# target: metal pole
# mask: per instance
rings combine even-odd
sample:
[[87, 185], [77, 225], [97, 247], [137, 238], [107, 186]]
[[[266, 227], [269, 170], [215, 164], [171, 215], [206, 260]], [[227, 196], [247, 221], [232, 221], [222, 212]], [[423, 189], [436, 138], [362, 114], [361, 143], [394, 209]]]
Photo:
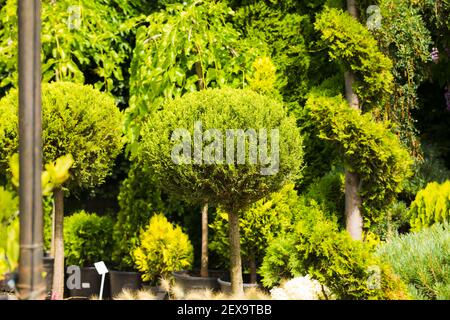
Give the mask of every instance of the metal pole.
[[20, 250], [18, 292], [20, 299], [45, 299], [45, 283], [42, 276], [43, 266], [43, 226], [41, 181], [42, 161], [41, 118], [41, 73], [40, 50], [40, 0], [18, 0], [19, 33], [19, 142], [20, 176], [19, 196], [20, 202]]

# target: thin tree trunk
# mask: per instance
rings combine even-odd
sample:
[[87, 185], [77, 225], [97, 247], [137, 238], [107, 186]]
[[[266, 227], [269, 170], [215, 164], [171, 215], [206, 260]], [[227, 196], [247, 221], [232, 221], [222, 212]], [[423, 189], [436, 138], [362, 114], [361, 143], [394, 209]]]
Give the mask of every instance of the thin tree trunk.
[[55, 254], [55, 201], [53, 198], [52, 203], [52, 218], [51, 237], [51, 243], [50, 252], [50, 256], [54, 258]]
[[204, 80], [203, 75], [203, 71], [202, 66], [200, 62], [196, 62], [195, 64], [195, 68], [198, 79], [197, 86], [199, 91], [204, 90], [205, 88]]
[[207, 202], [203, 204], [202, 213], [202, 230], [201, 251], [201, 268], [200, 273], [201, 277], [207, 277], [209, 276], [208, 271], [208, 204]]
[[[346, 229], [354, 240], [362, 240], [362, 234], [363, 220], [361, 210], [362, 201], [359, 194], [360, 184], [360, 178], [357, 174], [346, 169], [345, 172], [345, 207]], [[355, 80], [353, 72], [349, 71], [345, 71], [345, 93], [347, 102], [349, 103], [350, 107], [358, 110], [360, 109], [359, 100], [353, 89], [353, 84]], [[347, 0], [347, 7], [348, 11], [353, 17], [358, 18], [358, 14], [355, 0]]]
[[255, 255], [253, 253], [250, 257], [249, 263], [250, 267], [250, 283], [252, 284], [256, 284], [257, 280], [257, 272]]
[[356, 18], [358, 18], [359, 17], [357, 8], [356, 4], [356, 0], [347, 0], [347, 9], [350, 15]]
[[359, 193], [359, 178], [357, 174], [349, 171], [350, 170], [346, 169], [345, 174], [345, 207], [346, 225], [346, 229], [354, 240], [362, 240], [362, 234], [363, 220], [361, 212], [361, 199]]
[[61, 187], [54, 189], [55, 212], [54, 217], [55, 218], [54, 225], [54, 244], [55, 250], [54, 254], [53, 289], [53, 295], [55, 299], [63, 299], [64, 293], [64, 252], [63, 229], [64, 207], [64, 193]]
[[243, 294], [243, 288], [242, 267], [240, 251], [240, 242], [239, 219], [238, 214], [235, 212], [228, 213], [229, 221], [229, 229], [230, 251], [230, 264], [231, 268], [230, 272], [232, 293], [238, 295]]

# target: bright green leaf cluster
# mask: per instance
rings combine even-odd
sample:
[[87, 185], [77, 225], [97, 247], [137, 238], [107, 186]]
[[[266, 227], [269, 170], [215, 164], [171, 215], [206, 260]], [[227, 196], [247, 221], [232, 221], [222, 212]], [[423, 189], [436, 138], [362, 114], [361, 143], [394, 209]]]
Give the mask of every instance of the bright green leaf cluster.
[[410, 221], [411, 227], [415, 230], [419, 230], [423, 228], [428, 227], [436, 223], [441, 223], [450, 222], [450, 179], [441, 184], [434, 182], [429, 183], [425, 188], [417, 193], [415, 200], [411, 204], [409, 213], [410, 215]]
[[321, 32], [321, 38], [329, 50], [329, 55], [333, 59], [341, 62], [347, 70], [353, 71], [357, 79], [354, 89], [361, 101], [362, 107], [366, 109], [372, 107], [380, 102], [380, 97], [386, 94], [392, 93], [393, 80], [393, 76], [391, 72], [393, 66], [391, 60], [378, 50], [378, 44], [367, 28], [361, 24], [354, 18], [342, 10], [325, 8], [317, 17], [315, 24], [315, 29]]
[[251, 65], [258, 54], [258, 50], [252, 47], [246, 48], [239, 40], [239, 34], [228, 21], [234, 13], [224, 2], [211, 0], [212, 1], [197, 0], [185, 6], [181, 4], [168, 6], [164, 11], [156, 12], [147, 17], [148, 26], [142, 26], [137, 30], [136, 43], [130, 68], [130, 106], [127, 112], [127, 119], [126, 124], [129, 131], [131, 142], [135, 142], [138, 137], [141, 123], [148, 113], [159, 109], [165, 101], [202, 88], [220, 88], [226, 86], [241, 88], [246, 85], [246, 79], [251, 73], [252, 69]]
[[179, 226], [174, 226], [161, 214], [155, 214], [150, 220], [146, 228], [141, 230], [140, 237], [140, 245], [134, 249], [132, 253], [138, 270], [143, 272], [142, 279], [145, 281], [154, 281], [161, 277], [167, 276], [173, 271], [186, 270], [191, 267], [193, 260], [193, 247], [187, 235], [183, 232]]
[[111, 262], [112, 246], [113, 246], [112, 235], [113, 222], [111, 218], [107, 216], [99, 216], [93, 213], [88, 213], [84, 211], [79, 211], [64, 219], [64, 244], [65, 248], [66, 264], [71, 265], [77, 265], [83, 267], [92, 267], [95, 262], [102, 261]]
[[13, 193], [0, 186], [0, 281], [5, 273], [14, 271], [18, 265], [19, 253], [19, 229], [18, 206], [19, 206], [18, 199]]
[[402, 190], [404, 181], [411, 175], [412, 160], [407, 151], [402, 146], [397, 136], [391, 133], [386, 123], [375, 122], [370, 114], [361, 115], [359, 111], [350, 108], [348, 104], [341, 96], [329, 97], [311, 94], [305, 106], [306, 119], [315, 124], [318, 137], [333, 144], [342, 155], [345, 165], [352, 171], [358, 173], [361, 180], [360, 194], [365, 208], [365, 217], [369, 223], [377, 219], [377, 213], [376, 209], [380, 209], [391, 202], [396, 194]]
[[[42, 8], [41, 12], [42, 26], [41, 34], [43, 62], [42, 69], [44, 82], [57, 81], [68, 81], [84, 83], [88, 77], [97, 88], [114, 92], [121, 95], [121, 91], [125, 84], [121, 66], [128, 58], [132, 50], [130, 44], [126, 39], [136, 19], [130, 19], [133, 10], [123, 1], [92, 1], [86, 0], [76, 1], [61, 0], [57, 1], [42, 1]], [[8, 0], [5, 5], [0, 11], [0, 53], [0, 88], [17, 87], [18, 82], [18, 33], [17, 0]]]
[[[43, 149], [44, 163], [52, 162], [61, 157], [69, 154], [73, 156], [74, 162], [70, 170], [71, 176], [65, 185], [70, 189], [91, 188], [102, 183], [107, 175], [111, 172], [114, 160], [121, 150], [123, 145], [122, 132], [122, 124], [123, 118], [112, 97], [89, 86], [71, 83], [58, 82], [43, 85], [42, 104]], [[18, 93], [16, 89], [12, 89], [9, 94], [0, 100], [0, 167], [7, 170], [9, 157], [18, 151]]]
[[[382, 265], [373, 255], [373, 249], [368, 243], [352, 240], [347, 231], [340, 231], [337, 224], [326, 217], [315, 201], [304, 201], [304, 205], [299, 207], [298, 215], [298, 221], [293, 228], [293, 232], [280, 236], [271, 243], [268, 249], [260, 271], [263, 278], [263, 285], [270, 287], [278, 284], [284, 279], [288, 279], [293, 277], [309, 275], [331, 290], [332, 294], [338, 299], [380, 299], [407, 298], [403, 285], [398, 279], [390, 273], [389, 267]], [[381, 272], [374, 276], [374, 272]]]

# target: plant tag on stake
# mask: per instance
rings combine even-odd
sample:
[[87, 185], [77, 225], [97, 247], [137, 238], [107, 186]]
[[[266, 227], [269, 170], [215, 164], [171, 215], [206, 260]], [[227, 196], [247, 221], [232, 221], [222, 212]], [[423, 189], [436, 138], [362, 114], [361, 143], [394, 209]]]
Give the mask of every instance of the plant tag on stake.
[[102, 299], [104, 284], [105, 275], [109, 272], [104, 262], [102, 261], [94, 263], [94, 265], [98, 273], [98, 274], [102, 276], [101, 283], [100, 291], [99, 296], [99, 300], [103, 300]]

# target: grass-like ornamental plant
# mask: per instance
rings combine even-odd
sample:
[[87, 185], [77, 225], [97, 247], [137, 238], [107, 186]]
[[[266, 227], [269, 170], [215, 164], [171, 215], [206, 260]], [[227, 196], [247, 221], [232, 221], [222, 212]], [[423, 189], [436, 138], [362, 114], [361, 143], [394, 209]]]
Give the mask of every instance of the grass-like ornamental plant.
[[64, 218], [64, 235], [66, 262], [69, 265], [77, 265], [83, 267], [92, 267], [94, 263], [102, 260], [107, 263], [111, 261], [112, 247], [113, 247], [112, 234], [113, 222], [111, 218], [107, 216], [99, 216], [94, 213], [88, 213], [82, 210]]
[[[230, 235], [230, 258], [232, 286], [235, 292], [243, 290], [242, 281], [239, 236], [239, 212], [256, 201], [278, 190], [287, 182], [296, 178], [301, 168], [303, 155], [302, 140], [294, 118], [288, 116], [280, 102], [249, 90], [233, 89], [212, 89], [199, 92], [190, 93], [168, 102], [161, 111], [151, 114], [142, 128], [142, 139], [135, 160], [148, 167], [156, 177], [162, 188], [179, 196], [192, 203], [208, 203], [221, 206], [229, 215]], [[238, 138], [244, 141], [243, 161], [239, 163]], [[261, 133], [266, 130], [267, 140], [261, 139]], [[241, 130], [241, 136], [237, 130]]]
[[393, 270], [406, 284], [411, 295], [415, 299], [441, 299], [446, 300], [450, 299], [450, 227], [448, 223], [445, 224], [437, 224], [414, 233], [398, 236], [380, 247], [377, 252], [381, 259], [392, 265]]
[[418, 192], [415, 199], [412, 203], [409, 210], [410, 218], [410, 223], [413, 230], [419, 230], [437, 223], [450, 223], [450, 179], [441, 184], [434, 182], [429, 183], [426, 187]]
[[188, 237], [179, 226], [175, 226], [168, 221], [163, 214], [157, 214], [152, 216], [149, 223], [144, 230], [142, 228], [139, 238], [139, 245], [134, 249], [132, 253], [137, 269], [143, 273], [142, 278], [145, 281], [150, 281], [155, 282], [160, 277], [167, 277], [172, 271], [183, 270], [190, 268], [193, 262], [193, 247]]

